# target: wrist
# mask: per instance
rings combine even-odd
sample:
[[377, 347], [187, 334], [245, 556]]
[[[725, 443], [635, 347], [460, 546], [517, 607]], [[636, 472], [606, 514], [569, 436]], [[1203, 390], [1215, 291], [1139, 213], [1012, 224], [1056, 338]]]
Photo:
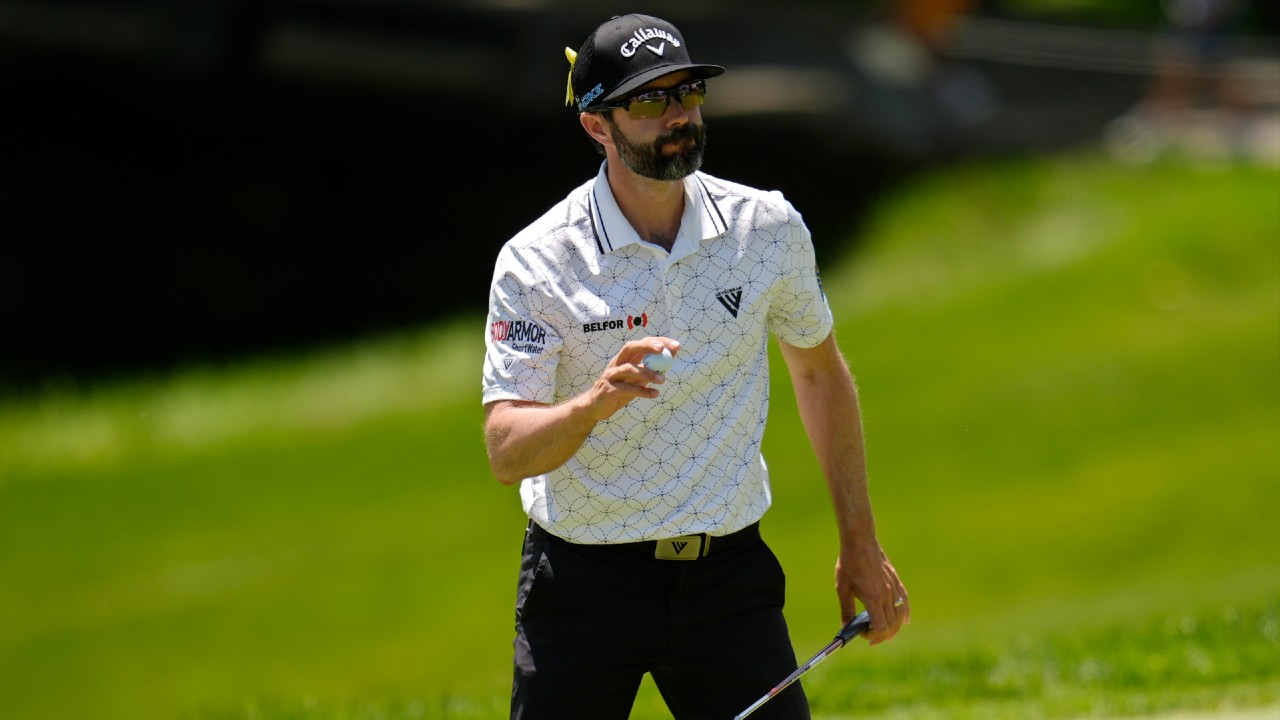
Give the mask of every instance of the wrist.
[[593, 388], [567, 402], [568, 413], [579, 430], [588, 433], [601, 421], [608, 418], [609, 414], [595, 389]]
[[873, 549], [878, 547], [878, 543], [874, 523], [868, 519], [867, 521], [841, 527], [839, 531], [839, 542], [842, 550], [848, 550], [852, 551]]

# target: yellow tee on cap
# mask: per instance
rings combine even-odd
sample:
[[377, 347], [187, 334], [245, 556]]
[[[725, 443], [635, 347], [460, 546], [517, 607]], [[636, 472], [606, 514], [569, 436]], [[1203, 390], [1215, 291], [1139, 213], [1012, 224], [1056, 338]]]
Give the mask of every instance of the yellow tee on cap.
[[577, 56], [577, 52], [566, 46], [565, 51], [565, 55], [570, 65], [565, 102], [566, 106], [571, 106], [574, 98], [572, 84], [572, 75]]

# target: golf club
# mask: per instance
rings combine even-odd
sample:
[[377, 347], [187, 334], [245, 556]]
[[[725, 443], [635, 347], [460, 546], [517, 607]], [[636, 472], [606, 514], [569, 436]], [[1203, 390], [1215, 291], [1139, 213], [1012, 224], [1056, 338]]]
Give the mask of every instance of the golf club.
[[842, 628], [833, 640], [827, 646], [798, 668], [762, 697], [735, 717], [734, 720], [742, 720], [753, 713], [775, 696], [831, 654], [842, 647], [858, 635], [869, 629], [871, 625], [869, 614], [865, 611], [859, 614]]

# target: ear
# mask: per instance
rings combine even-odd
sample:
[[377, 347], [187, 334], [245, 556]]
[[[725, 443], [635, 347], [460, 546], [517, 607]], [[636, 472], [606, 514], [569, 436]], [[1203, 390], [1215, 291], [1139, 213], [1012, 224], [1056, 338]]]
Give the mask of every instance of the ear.
[[580, 124], [590, 137], [604, 145], [608, 146], [612, 145], [612, 140], [608, 126], [602, 115], [599, 113], [590, 112], [592, 113], [579, 113]]

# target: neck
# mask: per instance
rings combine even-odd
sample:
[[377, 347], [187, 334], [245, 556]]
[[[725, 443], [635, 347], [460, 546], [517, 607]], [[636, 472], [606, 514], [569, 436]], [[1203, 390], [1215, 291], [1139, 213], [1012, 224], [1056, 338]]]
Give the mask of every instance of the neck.
[[670, 252], [679, 229], [684, 207], [684, 181], [661, 181], [639, 176], [627, 168], [615, 157], [610, 157], [607, 164], [607, 175], [611, 190], [622, 213], [640, 237], [648, 242], [658, 245]]

